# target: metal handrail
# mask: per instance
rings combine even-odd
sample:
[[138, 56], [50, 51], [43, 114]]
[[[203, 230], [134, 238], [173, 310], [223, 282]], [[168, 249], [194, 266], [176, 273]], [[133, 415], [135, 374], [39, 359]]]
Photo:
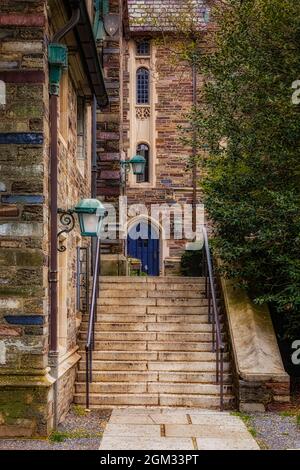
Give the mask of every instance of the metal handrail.
[[222, 339], [222, 335], [219, 314], [217, 304], [216, 290], [215, 288], [213, 264], [211, 254], [206, 227], [203, 226], [202, 230], [203, 232], [204, 264], [205, 288], [206, 296], [208, 300], [208, 317], [209, 321], [212, 325], [213, 348], [213, 352], [216, 352], [216, 383], [220, 385], [220, 408], [222, 412], [224, 408], [224, 349], [225, 347]]
[[89, 398], [90, 384], [92, 381], [92, 359], [94, 347], [95, 339], [95, 322], [96, 318], [97, 302], [99, 291], [99, 275], [100, 253], [100, 237], [97, 239], [95, 263], [93, 271], [93, 279], [92, 288], [91, 299], [89, 307], [89, 314], [88, 327], [87, 340], [85, 348], [86, 358], [86, 409], [89, 409]]

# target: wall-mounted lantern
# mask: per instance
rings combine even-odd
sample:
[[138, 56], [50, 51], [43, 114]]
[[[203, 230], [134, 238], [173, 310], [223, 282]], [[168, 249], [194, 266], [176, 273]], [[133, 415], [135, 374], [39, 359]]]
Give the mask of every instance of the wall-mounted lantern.
[[[65, 210], [61, 209], [57, 209], [60, 216], [60, 221], [64, 228], [60, 230], [57, 236], [59, 237], [64, 233], [69, 233], [74, 229], [75, 223], [74, 213], [78, 214], [78, 218], [81, 234], [84, 237], [95, 237], [100, 238], [102, 225], [103, 221], [107, 214], [107, 212], [102, 203], [96, 199], [82, 199], [76, 206], [74, 209]], [[66, 247], [64, 245], [60, 244], [58, 251], [62, 252], [66, 251]]]
[[145, 170], [146, 160], [143, 156], [139, 155], [135, 155], [129, 160], [124, 160], [119, 163], [124, 167], [125, 167], [126, 172], [129, 172], [131, 168], [134, 175], [143, 175]]
[[74, 210], [78, 215], [79, 223], [82, 237], [83, 236], [100, 238], [101, 230], [103, 220], [106, 214], [106, 211], [103, 205], [99, 200], [95, 199], [82, 199], [77, 205]]

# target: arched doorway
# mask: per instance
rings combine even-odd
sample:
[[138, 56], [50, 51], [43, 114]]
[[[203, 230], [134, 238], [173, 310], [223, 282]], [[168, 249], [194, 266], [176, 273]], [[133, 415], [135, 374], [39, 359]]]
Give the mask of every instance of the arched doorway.
[[127, 244], [127, 255], [141, 260], [141, 267], [143, 272], [150, 276], [159, 276], [160, 272], [160, 236], [158, 228], [157, 228], [147, 220], [140, 220], [133, 224], [128, 231]]

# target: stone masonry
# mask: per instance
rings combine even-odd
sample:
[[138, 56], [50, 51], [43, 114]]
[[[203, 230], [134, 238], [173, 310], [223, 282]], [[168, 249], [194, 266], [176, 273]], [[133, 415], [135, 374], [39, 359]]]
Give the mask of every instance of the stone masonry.
[[[0, 9], [1, 13], [0, 78], [6, 85], [6, 103], [0, 106], [0, 301], [0, 436], [27, 436], [48, 434], [53, 425], [53, 379], [48, 366], [49, 314], [48, 265], [49, 259], [49, 107], [47, 44], [54, 31], [62, 27], [68, 18], [61, 2], [52, 2], [53, 10], [45, 0], [13, 1], [3, 0]], [[81, 67], [76, 51], [71, 54], [68, 72], [64, 72], [63, 84], [65, 88], [67, 117], [61, 113], [58, 124], [59, 130], [58, 206], [64, 209], [72, 208], [81, 197], [90, 197], [90, 146], [91, 106], [86, 102], [85, 114], [86, 124], [84, 139], [86, 148], [83, 162], [77, 161], [77, 95], [79, 86], [77, 74]], [[61, 265], [67, 268], [64, 282], [65, 290], [59, 301], [59, 316], [65, 310], [65, 343], [59, 355], [58, 380], [58, 420], [62, 419], [72, 401], [76, 366], [78, 359], [76, 340], [78, 322], [80, 315], [75, 306], [76, 256], [76, 247], [84, 244], [77, 226], [63, 241], [67, 249], [67, 257]], [[66, 119], [65, 134], [61, 132], [61, 119]]]

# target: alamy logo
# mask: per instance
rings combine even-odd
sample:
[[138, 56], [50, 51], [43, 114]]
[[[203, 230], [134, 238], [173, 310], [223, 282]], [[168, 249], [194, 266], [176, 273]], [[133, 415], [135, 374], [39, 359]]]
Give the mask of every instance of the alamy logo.
[[6, 85], [4, 81], [0, 80], [0, 105], [6, 105]]
[[295, 340], [292, 344], [292, 349], [295, 350], [292, 354], [291, 359], [292, 363], [295, 365], [300, 365], [300, 340]]
[[299, 105], [300, 103], [300, 80], [297, 80], [292, 83], [292, 89], [294, 89], [295, 90], [293, 94], [292, 95], [292, 103], [295, 105]]

